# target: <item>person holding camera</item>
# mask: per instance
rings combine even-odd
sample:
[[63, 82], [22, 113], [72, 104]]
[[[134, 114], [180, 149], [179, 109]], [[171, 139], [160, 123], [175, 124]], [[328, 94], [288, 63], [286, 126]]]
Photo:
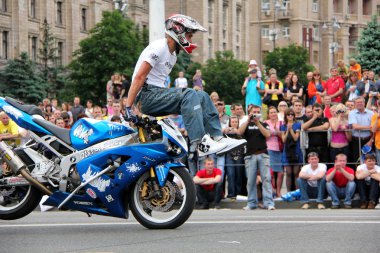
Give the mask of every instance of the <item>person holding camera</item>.
[[329, 120], [323, 116], [323, 111], [322, 106], [318, 103], [313, 104], [313, 116], [306, 121], [306, 122], [302, 124], [302, 128], [304, 131], [308, 131], [309, 143], [307, 151], [307, 154], [311, 152], [316, 152], [319, 156], [319, 160], [324, 163], [329, 162], [328, 144], [327, 131], [330, 127]]
[[349, 143], [351, 140], [352, 135], [350, 130], [349, 132], [348, 120], [348, 116], [347, 109], [343, 104], [337, 104], [336, 107], [336, 111], [333, 117], [329, 121], [331, 129], [330, 156], [330, 160], [333, 162], [338, 154], [343, 154], [349, 157], [350, 153]]
[[257, 180], [258, 171], [259, 169], [262, 182], [263, 207], [271, 211], [275, 209], [273, 200], [271, 178], [269, 163], [269, 157], [267, 147], [266, 139], [270, 137], [271, 133], [268, 124], [260, 121], [261, 115], [261, 107], [254, 105], [250, 105], [248, 108], [249, 115], [249, 120], [241, 125], [238, 130], [238, 134], [244, 137], [247, 141], [247, 150], [244, 158], [247, 180], [247, 185], [248, 197], [247, 206], [242, 209], [247, 210], [252, 210], [258, 208], [257, 183], [256, 178]]

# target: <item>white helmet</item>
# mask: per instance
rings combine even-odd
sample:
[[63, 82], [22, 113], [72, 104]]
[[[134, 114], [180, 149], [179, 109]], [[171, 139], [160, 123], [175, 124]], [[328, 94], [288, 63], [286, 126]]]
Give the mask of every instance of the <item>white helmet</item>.
[[183, 48], [186, 53], [191, 54], [193, 49], [195, 49], [197, 46], [186, 39], [186, 33], [188, 32], [195, 33], [196, 31], [207, 32], [207, 30], [203, 27], [195, 20], [191, 17], [179, 14], [174, 14], [165, 21], [166, 33], [171, 37]]

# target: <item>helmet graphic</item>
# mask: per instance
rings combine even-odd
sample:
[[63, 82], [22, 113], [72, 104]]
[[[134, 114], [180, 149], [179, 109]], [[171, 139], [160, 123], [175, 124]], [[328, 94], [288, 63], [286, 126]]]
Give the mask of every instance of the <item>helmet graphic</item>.
[[193, 49], [195, 49], [197, 46], [186, 39], [186, 33], [189, 32], [193, 33], [197, 31], [206, 32], [208, 31], [203, 27], [195, 20], [191, 17], [179, 14], [175, 14], [170, 17], [165, 21], [166, 33], [171, 37], [183, 48], [186, 53], [191, 54]]

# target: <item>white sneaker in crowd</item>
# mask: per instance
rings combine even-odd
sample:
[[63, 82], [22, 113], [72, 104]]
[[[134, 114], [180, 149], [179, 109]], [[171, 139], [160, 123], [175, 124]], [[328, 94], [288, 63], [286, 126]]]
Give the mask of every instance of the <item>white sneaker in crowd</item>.
[[206, 134], [198, 145], [198, 156], [201, 157], [211, 154], [217, 153], [218, 152], [226, 148], [227, 146], [227, 144], [222, 142], [218, 142], [214, 140], [207, 134]]
[[228, 152], [241, 147], [242, 146], [247, 142], [245, 139], [235, 139], [227, 137], [222, 137], [219, 141], [218, 139], [218, 143], [223, 143], [227, 145], [225, 148], [220, 151], [219, 151], [215, 154], [220, 155], [221, 155]]
[[380, 201], [375, 207], [375, 209], [380, 209]]

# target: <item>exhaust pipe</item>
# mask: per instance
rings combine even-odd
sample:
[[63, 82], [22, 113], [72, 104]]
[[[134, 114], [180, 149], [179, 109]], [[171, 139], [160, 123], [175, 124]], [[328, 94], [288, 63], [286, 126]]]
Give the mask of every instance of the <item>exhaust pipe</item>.
[[8, 145], [2, 141], [0, 141], [0, 155], [4, 160], [12, 169], [15, 175], [21, 174], [29, 183], [39, 189], [40, 191], [49, 196], [53, 194], [53, 193], [42, 184], [32, 177], [30, 173], [27, 171], [27, 167], [18, 156], [14, 153], [12, 149], [10, 149]]

